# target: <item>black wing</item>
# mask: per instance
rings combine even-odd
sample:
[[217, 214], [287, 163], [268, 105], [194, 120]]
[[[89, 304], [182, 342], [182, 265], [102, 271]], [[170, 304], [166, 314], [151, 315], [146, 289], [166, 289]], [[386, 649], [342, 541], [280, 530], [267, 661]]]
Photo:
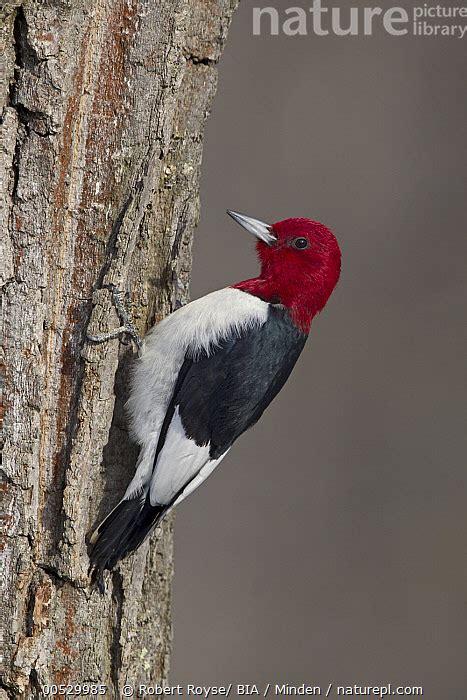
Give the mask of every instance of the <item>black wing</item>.
[[265, 409], [281, 389], [291, 372], [304, 346], [307, 336], [295, 327], [285, 309], [271, 305], [268, 320], [261, 327], [250, 329], [240, 336], [234, 336], [224, 341], [210, 354], [205, 353], [194, 359], [187, 357], [179, 375], [184, 378], [176, 388], [168, 413], [173, 412], [177, 405], [186, 435], [200, 445], [210, 444], [210, 457], [217, 460], [243, 432], [256, 423]]

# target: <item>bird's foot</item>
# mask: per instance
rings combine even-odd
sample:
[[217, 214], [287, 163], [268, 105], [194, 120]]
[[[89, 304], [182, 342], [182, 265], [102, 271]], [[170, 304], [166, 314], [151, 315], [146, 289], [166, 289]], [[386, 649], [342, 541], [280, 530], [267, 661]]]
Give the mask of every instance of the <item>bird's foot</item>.
[[128, 335], [135, 345], [140, 356], [142, 349], [142, 341], [128, 311], [125, 306], [124, 301], [125, 293], [112, 284], [108, 284], [103, 286], [111, 292], [112, 301], [117, 312], [120, 321], [122, 325], [119, 327], [109, 332], [96, 335], [88, 334], [87, 339], [93, 343], [102, 343], [119, 337], [124, 334]]

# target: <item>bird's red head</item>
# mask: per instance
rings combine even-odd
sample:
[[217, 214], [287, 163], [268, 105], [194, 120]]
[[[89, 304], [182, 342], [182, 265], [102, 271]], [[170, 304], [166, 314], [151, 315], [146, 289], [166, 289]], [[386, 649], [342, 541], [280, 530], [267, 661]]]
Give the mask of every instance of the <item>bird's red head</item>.
[[235, 287], [260, 297], [267, 301], [284, 305], [289, 311], [294, 321], [304, 332], [308, 332], [313, 317], [323, 309], [339, 278], [341, 265], [341, 255], [338, 243], [333, 233], [321, 223], [309, 219], [299, 218], [292, 218], [270, 225], [255, 219], [229, 212], [238, 222], [258, 237], [257, 250], [261, 266], [261, 272], [259, 277], [236, 284]]

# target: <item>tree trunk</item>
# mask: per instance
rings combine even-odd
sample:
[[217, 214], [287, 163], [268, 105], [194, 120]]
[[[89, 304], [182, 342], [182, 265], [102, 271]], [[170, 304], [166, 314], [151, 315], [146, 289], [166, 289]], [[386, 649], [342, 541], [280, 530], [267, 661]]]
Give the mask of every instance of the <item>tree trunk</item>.
[[85, 334], [103, 332], [119, 324], [105, 285], [112, 283], [129, 292], [134, 319], [141, 333], [187, 297], [192, 231], [198, 215], [198, 187], [203, 128], [215, 87], [218, 61], [236, 0], [7, 0], [0, 11], [2, 69], [0, 91], [2, 138], [0, 149], [0, 229], [6, 234], [3, 256], [5, 395], [3, 507], [7, 522], [2, 550], [3, 677], [0, 697], [42, 697], [41, 687], [48, 684], [101, 683], [107, 686], [107, 697], [119, 697], [123, 684], [155, 683], [167, 678], [171, 635], [172, 519], [167, 519], [158, 533], [110, 576], [104, 596], [89, 587], [86, 535], [120, 498], [134, 470], [136, 451], [129, 441], [123, 409], [133, 351], [116, 340], [98, 346], [87, 343]]

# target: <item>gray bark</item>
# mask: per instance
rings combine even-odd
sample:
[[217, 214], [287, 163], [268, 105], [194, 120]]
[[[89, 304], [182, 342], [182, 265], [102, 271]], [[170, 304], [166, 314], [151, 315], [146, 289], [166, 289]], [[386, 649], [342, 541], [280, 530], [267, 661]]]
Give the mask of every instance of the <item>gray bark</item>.
[[172, 519], [167, 519], [157, 534], [111, 575], [104, 596], [89, 587], [86, 535], [120, 498], [134, 469], [136, 451], [128, 437], [123, 409], [133, 350], [115, 340], [99, 347], [86, 343], [86, 332], [101, 333], [119, 324], [104, 284], [113, 283], [131, 294], [133, 316], [141, 333], [187, 298], [192, 231], [198, 217], [198, 184], [204, 124], [215, 88], [218, 62], [236, 0], [10, 0], [0, 8], [2, 72], [0, 78], [1, 143], [0, 148], [0, 229], [3, 235], [2, 270], [4, 309], [5, 414], [2, 507], [6, 525], [2, 548], [3, 675], [0, 697], [42, 697], [42, 684], [100, 682], [108, 686], [107, 697], [118, 697], [122, 684], [154, 683], [167, 678], [171, 635]]

